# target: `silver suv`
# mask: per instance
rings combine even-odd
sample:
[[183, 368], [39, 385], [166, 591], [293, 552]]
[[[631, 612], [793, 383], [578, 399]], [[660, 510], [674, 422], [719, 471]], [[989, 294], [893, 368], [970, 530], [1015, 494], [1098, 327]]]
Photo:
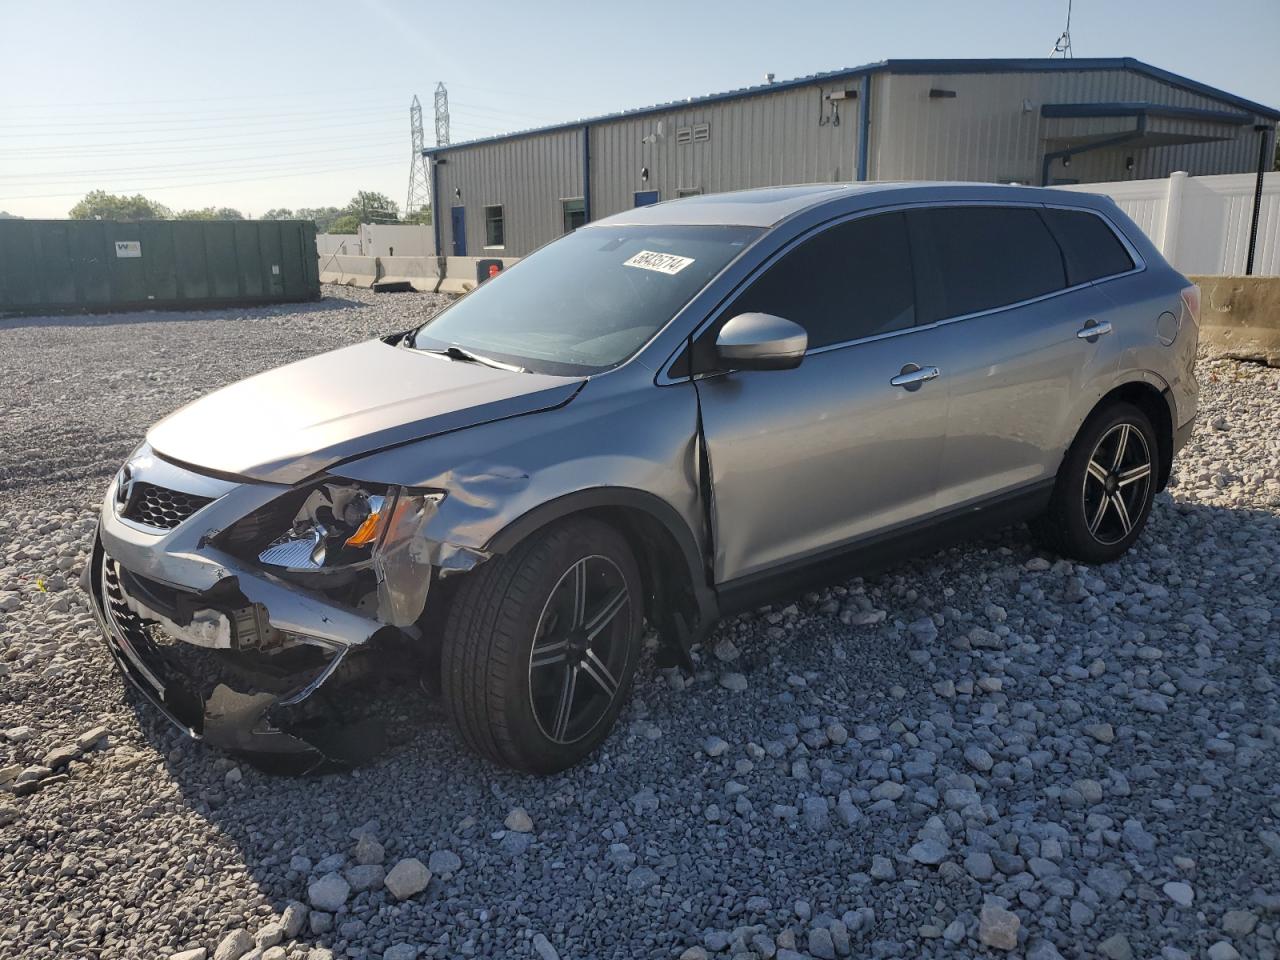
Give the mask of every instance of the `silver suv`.
[[185, 730], [231, 751], [266, 754], [300, 768], [361, 760], [374, 738], [355, 709], [368, 698], [340, 692], [369, 668], [433, 678], [465, 742], [497, 763], [546, 774], [578, 762], [606, 738], [631, 685], [647, 623], [672, 663], [680, 663], [718, 617], [794, 587], [798, 578], [881, 565], [908, 550], [932, 550], [961, 533], [1025, 520], [1050, 550], [1092, 564], [1116, 558], [1136, 540], [1196, 416], [1197, 292], [1107, 198], [991, 184], [802, 185], [698, 197], [628, 211], [582, 228], [545, 247], [415, 329], [301, 361], [224, 388], [159, 422], [107, 489], [93, 561], [85, 575], [110, 648], [126, 674]]

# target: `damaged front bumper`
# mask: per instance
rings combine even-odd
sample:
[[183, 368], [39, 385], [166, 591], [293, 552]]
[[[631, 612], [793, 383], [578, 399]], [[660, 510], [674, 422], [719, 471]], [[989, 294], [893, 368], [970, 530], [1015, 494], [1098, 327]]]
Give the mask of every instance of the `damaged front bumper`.
[[[225, 644], [221, 635], [210, 636], [211, 643], [198, 643], [171, 630], [180, 611], [165, 603], [163, 594], [175, 599], [184, 595], [131, 573], [106, 553], [99, 537], [82, 578], [108, 648], [123, 673], [164, 715], [189, 735], [231, 753], [248, 755], [261, 765], [284, 772], [309, 772], [332, 766], [352, 766], [378, 753], [382, 737], [379, 725], [368, 719], [357, 719], [331, 696], [337, 687], [352, 678], [343, 671], [357, 645], [312, 638], [297, 640], [273, 649], [254, 648], [263, 621], [245, 613], [246, 608], [222, 607], [234, 594], [225, 588], [219, 596], [185, 595], [188, 602], [224, 617], [232, 628]], [[392, 627], [375, 629], [365, 642], [373, 642], [379, 636], [399, 633]]]
[[[199, 496], [208, 503], [171, 527], [161, 528], [131, 520], [116, 495], [119, 476], [107, 492], [91, 557], [81, 577], [112, 656], [130, 681], [186, 733], [229, 752], [248, 755], [258, 764], [296, 773], [359, 762], [377, 754], [382, 737], [379, 725], [356, 714], [354, 698], [333, 696], [351, 680], [368, 672], [369, 652], [389, 653], [418, 637], [417, 626], [397, 617], [398, 626], [372, 614], [373, 607], [355, 606], [283, 579], [217, 547], [217, 534], [290, 488], [260, 484], [242, 484], [206, 477], [151, 457], [145, 468], [145, 482]], [[413, 618], [421, 613], [425, 590]]]

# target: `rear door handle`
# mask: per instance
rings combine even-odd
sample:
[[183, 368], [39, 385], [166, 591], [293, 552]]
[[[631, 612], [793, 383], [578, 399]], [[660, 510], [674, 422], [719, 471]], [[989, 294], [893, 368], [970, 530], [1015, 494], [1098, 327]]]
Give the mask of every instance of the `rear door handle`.
[[890, 385], [911, 390], [919, 389], [922, 384], [939, 376], [941, 371], [935, 366], [921, 366], [911, 363], [904, 366], [901, 372], [889, 381]]
[[1112, 332], [1112, 324], [1108, 321], [1099, 322], [1090, 320], [1080, 329], [1076, 333], [1076, 337], [1080, 339], [1092, 340], [1097, 337], [1108, 334]]

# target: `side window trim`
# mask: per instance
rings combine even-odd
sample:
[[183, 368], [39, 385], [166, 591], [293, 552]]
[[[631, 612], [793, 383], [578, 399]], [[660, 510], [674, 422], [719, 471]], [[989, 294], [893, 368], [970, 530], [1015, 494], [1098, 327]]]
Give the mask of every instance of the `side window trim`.
[[[661, 384], [684, 381], [688, 376], [672, 377], [670, 371], [687, 352], [692, 366], [698, 342], [715, 330], [721, 323], [731, 318], [731, 311], [738, 300], [761, 277], [797, 248], [822, 234], [853, 222], [880, 216], [903, 215], [903, 227], [907, 232], [913, 302], [913, 316], [919, 318], [918, 289], [919, 272], [916, 268], [914, 248], [911, 242], [909, 220], [904, 214], [919, 204], [901, 204], [895, 206], [862, 210], [834, 218], [815, 225], [777, 250], [758, 266], [721, 300], [686, 341], [686, 345], [675, 352], [663, 366], [657, 382]], [[908, 327], [806, 349], [805, 356], [816, 355], [857, 344], [871, 342], [919, 330], [917, 322]], [[721, 370], [693, 374], [694, 378], [719, 375]]]
[[[972, 313], [942, 317], [934, 321], [867, 337], [827, 345], [805, 351], [808, 356], [933, 329], [949, 324], [1023, 307], [1146, 270], [1146, 261], [1120, 228], [1100, 210], [1058, 202], [979, 200], [949, 200], [921, 201], [860, 210], [824, 221], [787, 242], [747, 275], [712, 308], [681, 346], [672, 353], [659, 369], [654, 382], [660, 386], [682, 384], [691, 379], [689, 375], [672, 375], [671, 370], [699, 339], [721, 320], [736, 298], [769, 268], [794, 248], [822, 231], [856, 219], [888, 213], [953, 206], [991, 206], [1030, 208], [1038, 211], [1045, 208], [1062, 209], [1089, 213], [1100, 218], [1121, 242], [1134, 262], [1134, 268], [1126, 272], [1073, 285], [1032, 298]], [[919, 317], [920, 293], [926, 288], [920, 281], [921, 272], [916, 265], [916, 244], [908, 216], [908, 235], [911, 247], [913, 275], [916, 279], [917, 313]], [[692, 379], [721, 375], [717, 373], [694, 373]]]
[[[1146, 261], [1124, 232], [1114, 221], [1103, 212], [1087, 207], [1070, 205], [1062, 203], [1044, 203], [1040, 205], [1046, 209], [1053, 209], [1092, 215], [1099, 219], [1118, 241], [1128, 254], [1133, 264], [1132, 269], [1099, 277], [1070, 286], [1067, 290], [1073, 290], [1136, 274], [1146, 269]], [[1057, 234], [1046, 221], [1046, 225], [1057, 241]]]

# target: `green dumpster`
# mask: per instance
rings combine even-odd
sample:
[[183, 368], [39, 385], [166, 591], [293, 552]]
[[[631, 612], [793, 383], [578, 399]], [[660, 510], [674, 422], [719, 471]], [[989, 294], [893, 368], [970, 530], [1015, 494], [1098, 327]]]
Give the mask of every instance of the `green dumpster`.
[[0, 220], [0, 313], [93, 312], [169, 308], [201, 309], [224, 306], [316, 300], [320, 294], [314, 223], [310, 221], [192, 221], [10, 220]]

